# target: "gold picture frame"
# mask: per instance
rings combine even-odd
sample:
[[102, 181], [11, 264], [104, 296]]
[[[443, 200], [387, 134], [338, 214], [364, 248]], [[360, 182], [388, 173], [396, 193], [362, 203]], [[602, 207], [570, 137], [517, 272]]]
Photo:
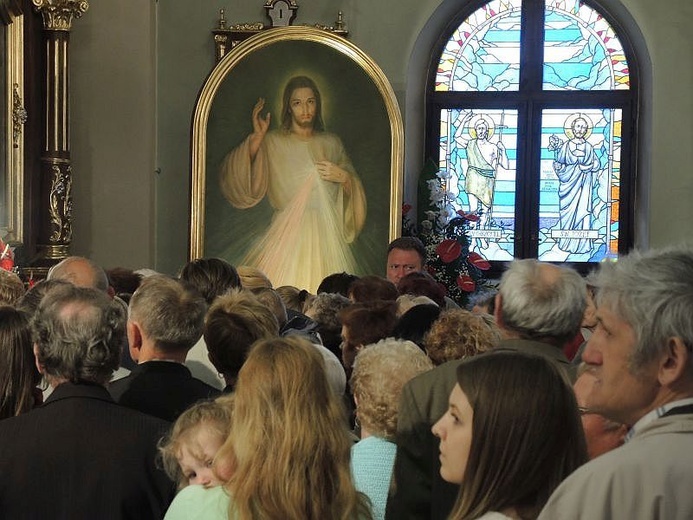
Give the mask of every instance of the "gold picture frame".
[[13, 245], [18, 245], [24, 243], [24, 137], [23, 126], [27, 118], [24, 102], [24, 52], [24, 17], [20, 15], [15, 17], [9, 25], [3, 27], [5, 72], [3, 80], [4, 104], [4, 124], [2, 151], [4, 156], [1, 186], [0, 203], [3, 207], [0, 211], [0, 238]]
[[202, 86], [195, 108], [192, 124], [191, 167], [190, 259], [213, 256], [224, 258], [235, 265], [241, 264], [256, 235], [250, 230], [269, 226], [275, 210], [265, 201], [250, 209], [232, 208], [220, 193], [218, 173], [226, 155], [243, 141], [253, 130], [251, 112], [259, 97], [267, 99], [263, 112], [271, 113], [271, 121], [275, 128], [281, 118], [282, 92], [291, 77], [310, 76], [322, 93], [322, 109], [326, 130], [340, 137], [364, 188], [368, 207], [363, 228], [350, 247], [359, 263], [354, 274], [384, 274], [387, 244], [401, 231], [403, 147], [403, 124], [394, 92], [385, 75], [373, 60], [354, 44], [341, 37], [321, 29], [301, 25], [270, 29], [258, 34], [234, 47], [214, 68]]

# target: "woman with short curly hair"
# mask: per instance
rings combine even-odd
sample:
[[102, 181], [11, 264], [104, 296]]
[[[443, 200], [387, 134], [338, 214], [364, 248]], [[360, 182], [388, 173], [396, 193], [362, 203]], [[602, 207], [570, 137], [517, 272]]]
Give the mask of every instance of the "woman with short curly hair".
[[356, 415], [361, 427], [361, 439], [352, 449], [352, 469], [356, 488], [366, 494], [371, 501], [375, 520], [384, 518], [386, 501], [393, 468], [396, 449], [394, 441], [396, 430], [398, 405], [402, 389], [409, 380], [419, 374], [432, 368], [432, 363], [418, 346], [412, 342], [389, 338], [364, 348], [357, 354], [351, 379], [351, 384], [356, 404]]
[[440, 365], [449, 361], [466, 358], [492, 349], [500, 340], [500, 330], [490, 316], [477, 314], [461, 309], [452, 309], [443, 312], [433, 324], [424, 339], [425, 350], [435, 365]]

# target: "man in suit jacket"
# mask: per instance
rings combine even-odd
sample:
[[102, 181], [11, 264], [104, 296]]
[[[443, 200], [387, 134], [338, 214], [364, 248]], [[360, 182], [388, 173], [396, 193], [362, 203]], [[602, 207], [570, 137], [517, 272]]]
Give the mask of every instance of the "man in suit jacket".
[[[442, 365], [413, 379], [404, 388], [400, 401], [397, 432], [397, 451], [394, 473], [395, 485], [388, 500], [386, 518], [391, 520], [414, 519], [443, 519], [448, 517], [460, 486], [447, 483], [440, 476], [438, 440], [431, 432], [431, 427], [447, 411], [449, 396], [456, 383], [456, 368], [464, 360], [455, 360]], [[586, 289], [584, 280], [573, 270], [529, 259], [514, 261], [502, 277], [495, 305], [495, 319], [502, 331], [503, 339], [496, 348], [520, 351], [546, 357], [563, 369], [568, 377], [573, 377], [571, 365], [561, 350], [564, 344], [575, 336], [580, 327], [585, 307]]]
[[33, 322], [34, 351], [38, 367], [55, 390], [42, 406], [26, 414], [0, 421], [0, 518], [13, 519], [119, 519], [162, 518], [174, 494], [175, 486], [156, 465], [157, 442], [170, 425], [166, 422], [117, 405], [110, 397], [105, 387], [118, 363], [125, 332], [125, 311], [104, 293], [93, 289], [64, 285], [51, 290], [40, 305]]
[[109, 388], [112, 397], [120, 404], [172, 422], [185, 410], [197, 401], [221, 395], [219, 390], [193, 377], [189, 369], [184, 364], [187, 353], [202, 334], [203, 324], [206, 307], [205, 300], [195, 289], [185, 283], [163, 275], [156, 275], [145, 279], [130, 300], [127, 330], [130, 354], [138, 364], [127, 377], [112, 382]]

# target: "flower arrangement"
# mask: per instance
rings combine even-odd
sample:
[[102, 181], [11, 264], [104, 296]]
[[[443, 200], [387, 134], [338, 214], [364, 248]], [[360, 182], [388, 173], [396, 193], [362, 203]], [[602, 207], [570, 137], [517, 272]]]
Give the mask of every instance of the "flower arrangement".
[[447, 189], [450, 174], [429, 163], [422, 173], [419, 186], [419, 219], [412, 215], [412, 205], [404, 204], [402, 209], [403, 227], [402, 236], [415, 236], [421, 240], [427, 251], [427, 260], [426, 270], [446, 289], [448, 296], [461, 306], [466, 306], [470, 295], [484, 282], [484, 272], [490, 268], [489, 262], [479, 254], [470, 250], [470, 240], [467, 232], [472, 224], [479, 221], [481, 212], [466, 213], [460, 210], [455, 210], [451, 203], [453, 196]]
[[4, 240], [0, 239], [0, 269], [3, 269], [7, 271], [14, 272], [16, 271], [15, 267], [14, 254], [14, 248], [10, 247], [9, 243], [5, 243]]

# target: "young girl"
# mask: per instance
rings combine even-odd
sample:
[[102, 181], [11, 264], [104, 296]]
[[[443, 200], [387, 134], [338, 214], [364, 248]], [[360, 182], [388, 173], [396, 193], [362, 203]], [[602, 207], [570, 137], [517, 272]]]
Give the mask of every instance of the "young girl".
[[207, 488], [220, 485], [224, 482], [215, 474], [213, 467], [214, 459], [219, 449], [227, 439], [231, 425], [233, 406], [233, 396], [225, 396], [213, 401], [203, 401], [194, 405], [179, 416], [172, 428], [170, 435], [164, 439], [159, 448], [163, 461], [165, 470], [171, 479], [177, 482], [179, 490], [189, 485], [201, 485]]
[[449, 518], [453, 520], [474, 520], [535, 519], [553, 491], [566, 477], [587, 460], [584, 437], [573, 391], [557, 368], [547, 359], [518, 352], [505, 351], [478, 355], [457, 367], [457, 384], [451, 393], [449, 410], [433, 427], [432, 432], [440, 438], [441, 477], [447, 481], [461, 485], [456, 503]]

